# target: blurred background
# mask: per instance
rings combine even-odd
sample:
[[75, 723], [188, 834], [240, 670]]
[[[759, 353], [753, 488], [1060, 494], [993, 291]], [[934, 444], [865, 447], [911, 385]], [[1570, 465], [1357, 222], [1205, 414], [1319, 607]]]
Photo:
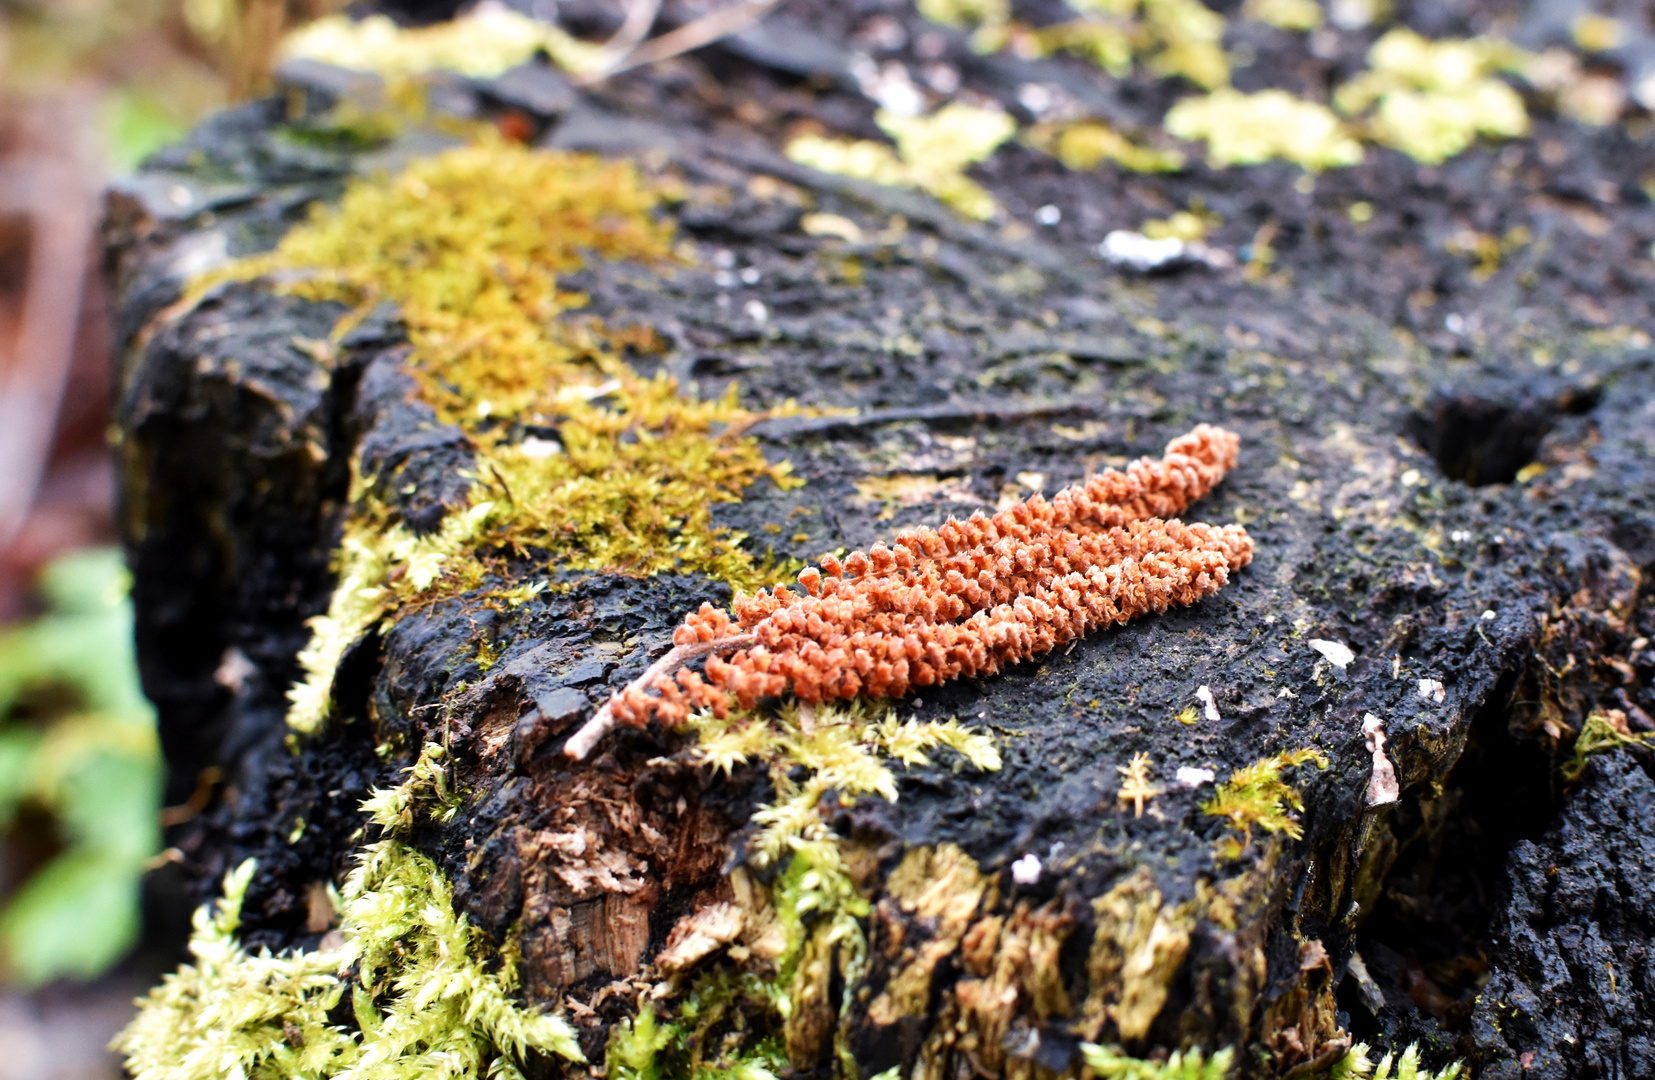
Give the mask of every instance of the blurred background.
[[[160, 766], [150, 709], [137, 687], [124, 573], [115, 543], [112, 465], [109, 454], [110, 336], [97, 233], [101, 189], [214, 109], [257, 93], [267, 84], [282, 35], [344, 6], [339, 0], [0, 0], [0, 1080], [119, 1077], [120, 1069], [104, 1046], [132, 1013], [132, 1000], [175, 964], [186, 913], [138, 902], [142, 875], [160, 857]], [[405, 25], [450, 16], [456, 3], [374, 4]]]

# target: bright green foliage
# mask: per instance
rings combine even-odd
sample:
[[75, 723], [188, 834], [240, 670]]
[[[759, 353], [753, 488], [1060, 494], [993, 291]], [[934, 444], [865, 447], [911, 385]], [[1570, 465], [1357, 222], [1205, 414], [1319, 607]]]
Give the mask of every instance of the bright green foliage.
[[544, 52], [568, 71], [590, 70], [602, 60], [602, 49], [573, 38], [555, 26], [499, 5], [479, 5], [475, 11], [429, 27], [403, 28], [383, 14], [357, 20], [343, 14], [327, 16], [290, 33], [280, 49], [285, 58], [305, 58], [391, 77], [412, 76], [443, 69], [478, 78], [495, 76]]
[[1010, 0], [918, 0], [918, 10], [926, 18], [937, 23], [953, 27], [966, 27], [984, 24], [998, 25], [1007, 21], [1010, 16]]
[[432, 743], [424, 746], [414, 765], [405, 770], [408, 779], [393, 789], [375, 789], [369, 798], [362, 802], [361, 809], [369, 814], [371, 821], [391, 836], [403, 836], [412, 830], [417, 814], [444, 824], [451, 822], [463, 806], [464, 798], [449, 785], [446, 752], [440, 744]]
[[1572, 757], [1561, 766], [1562, 775], [1569, 781], [1577, 779], [1585, 769], [1589, 756], [1623, 747], [1637, 747], [1655, 744], [1655, 733], [1632, 733], [1627, 727], [1625, 717], [1617, 710], [1611, 713], [1593, 711], [1587, 718], [1575, 742]]
[[100, 118], [106, 154], [111, 171], [119, 176], [130, 173], [149, 155], [163, 146], [182, 139], [188, 128], [158, 96], [135, 89], [119, 89], [110, 93], [102, 105]]
[[1411, 1044], [1403, 1053], [1400, 1059], [1394, 1062], [1396, 1071], [1392, 1073], [1393, 1055], [1387, 1052], [1376, 1067], [1369, 1057], [1369, 1046], [1359, 1042], [1324, 1074], [1328, 1080], [1458, 1080], [1464, 1068], [1464, 1062], [1455, 1062], [1438, 1071], [1423, 1070], [1419, 1068], [1417, 1044]]
[[1087, 1066], [1099, 1080], [1222, 1080], [1230, 1074], [1234, 1052], [1228, 1048], [1222, 1049], [1206, 1060], [1198, 1048], [1186, 1052], [1174, 1051], [1163, 1064], [1131, 1057], [1117, 1050], [1090, 1043], [1082, 1043], [1082, 1054]]
[[1238, 859], [1250, 844], [1254, 826], [1271, 833], [1282, 833], [1294, 839], [1302, 837], [1302, 828], [1292, 813], [1303, 809], [1303, 802], [1297, 790], [1281, 779], [1282, 771], [1313, 761], [1319, 769], [1326, 769], [1330, 760], [1315, 748], [1301, 748], [1267, 757], [1234, 772], [1202, 806], [1203, 813], [1227, 819], [1233, 828], [1242, 831], [1242, 838], [1227, 837], [1218, 845], [1217, 854], [1222, 859]]
[[867, 140], [844, 140], [811, 135], [795, 139], [785, 148], [788, 156], [799, 163], [824, 171], [890, 185], [922, 189], [967, 217], [989, 219], [998, 209], [992, 196], [964, 174], [968, 165], [985, 160], [1016, 131], [1015, 122], [1005, 113], [953, 103], [928, 116], [908, 117], [881, 110], [875, 119], [896, 146]]
[[1378, 105], [1370, 123], [1372, 137], [1428, 164], [1436, 164], [1465, 150], [1479, 135], [1509, 138], [1527, 133], [1528, 115], [1518, 92], [1497, 77], [1497, 72], [1519, 70], [1527, 64], [1529, 55], [1508, 43], [1492, 39], [1429, 40], [1404, 27], [1397, 27], [1378, 40], [1369, 52], [1369, 70], [1338, 89], [1334, 101], [1342, 112], [1354, 115]]
[[[521, 1067], [529, 1051], [583, 1061], [573, 1030], [559, 1017], [525, 1009], [513, 1000], [517, 971], [511, 952], [493, 958], [485, 934], [454, 911], [450, 886], [431, 860], [393, 839], [365, 847], [342, 891], [342, 944], [334, 948], [276, 956], [246, 952], [236, 939], [241, 906], [254, 869], [250, 860], [225, 877], [225, 897], [213, 912], [198, 910], [190, 948], [195, 961], [170, 975], [143, 1000], [140, 1014], [116, 1041], [135, 1080], [205, 1080], [219, 1077], [252, 1080], [410, 1080], [415, 1077], [484, 1077], [521, 1080]], [[334, 1025], [328, 1015], [349, 992], [356, 1030]]]
[[1311, 31], [1322, 25], [1324, 15], [1321, 6], [1314, 0], [1246, 0], [1242, 9], [1243, 16], [1286, 30], [1299, 31]]
[[635, 1018], [619, 1022], [612, 1031], [606, 1055], [606, 1065], [617, 1080], [663, 1080], [663, 1069], [658, 1058], [661, 1052], [674, 1043], [679, 1032], [673, 1025], [658, 1023], [652, 1004], [646, 1004]]
[[126, 575], [119, 552], [111, 549], [69, 555], [52, 564], [42, 577], [41, 591], [50, 611], [43, 617], [0, 634], [0, 826], [8, 825], [25, 804], [49, 813], [68, 842], [65, 850], [25, 882], [0, 913], [0, 936], [10, 974], [29, 985], [64, 975], [93, 977], [123, 955], [138, 930], [139, 881], [148, 858], [158, 849], [161, 772], [153, 711], [139, 688]]
[[1284, 90], [1273, 89], [1247, 94], [1225, 87], [1205, 96], [1181, 99], [1168, 112], [1164, 121], [1167, 131], [1178, 137], [1207, 142], [1209, 163], [1215, 167], [1255, 164], [1281, 158], [1315, 173], [1331, 167], [1355, 165], [1363, 159], [1362, 148], [1332, 111], [1323, 105], [1296, 97]]
[[1076, 121], [1065, 123], [1042, 124], [1028, 130], [1027, 139], [1031, 144], [1052, 154], [1069, 169], [1082, 171], [1098, 168], [1106, 159], [1130, 171], [1144, 173], [1176, 171], [1185, 165], [1183, 153], [1136, 144], [1109, 124], [1096, 121]]

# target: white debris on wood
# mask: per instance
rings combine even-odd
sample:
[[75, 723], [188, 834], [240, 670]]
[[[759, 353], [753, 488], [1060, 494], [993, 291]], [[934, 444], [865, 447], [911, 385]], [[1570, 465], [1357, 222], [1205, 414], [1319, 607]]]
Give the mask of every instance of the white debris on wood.
[[1393, 804], [1399, 800], [1400, 790], [1395, 768], [1384, 752], [1386, 738], [1382, 720], [1370, 711], [1364, 717], [1362, 727], [1368, 749], [1373, 757], [1373, 768], [1366, 794], [1366, 804], [1371, 807]]
[[1203, 704], [1205, 718], [1209, 721], [1216, 722], [1221, 720], [1221, 716], [1217, 707], [1213, 693], [1208, 685], [1202, 685], [1196, 689], [1196, 696]]
[[1175, 237], [1151, 238], [1137, 231], [1116, 230], [1109, 233], [1097, 248], [1098, 257], [1115, 267], [1146, 273], [1173, 269], [1183, 266], [1200, 265], [1215, 269], [1221, 269], [1234, 265], [1234, 258], [1229, 252], [1209, 246], [1198, 241], [1188, 242]]
[[1016, 884], [1028, 886], [1038, 883], [1042, 870], [1041, 863], [1038, 857], [1031, 853], [1023, 856], [1014, 862], [1011, 867], [1013, 880]]
[[1348, 646], [1340, 642], [1326, 639], [1313, 638], [1308, 640], [1307, 644], [1322, 655], [1331, 663], [1343, 670], [1354, 658], [1354, 653]]
[[519, 449], [523, 456], [532, 460], [546, 459], [557, 455], [563, 452], [563, 447], [559, 441], [552, 439], [545, 439], [535, 436], [526, 436], [520, 444]]
[[1187, 788], [1195, 788], [1205, 784], [1214, 782], [1217, 773], [1212, 769], [1184, 766], [1180, 766], [1175, 773], [1175, 781], [1180, 785]]
[[1359, 953], [1353, 952], [1347, 964], [1347, 973], [1357, 984], [1366, 1007], [1376, 1016], [1387, 1006], [1383, 992], [1373, 978]]
[[670, 974], [685, 970], [728, 945], [740, 936], [745, 926], [745, 917], [740, 908], [731, 903], [719, 902], [681, 918], [670, 933], [664, 948], [657, 958], [657, 965]]
[[1423, 678], [1418, 681], [1418, 691], [1421, 698], [1429, 702], [1442, 703], [1445, 699], [1445, 686], [1441, 681], [1431, 678]]

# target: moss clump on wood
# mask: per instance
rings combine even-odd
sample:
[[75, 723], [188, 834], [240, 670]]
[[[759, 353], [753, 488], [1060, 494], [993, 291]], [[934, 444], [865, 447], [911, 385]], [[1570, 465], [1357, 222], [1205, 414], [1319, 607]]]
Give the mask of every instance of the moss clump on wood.
[[[633, 1020], [613, 1027], [606, 1062], [611, 1074], [634, 1080], [665, 1076], [701, 1077], [716, 1069], [759, 1079], [790, 1064], [797, 1069], [814, 1067], [831, 1051], [854, 1076], [842, 1022], [862, 983], [868, 961], [867, 853], [831, 827], [823, 808], [852, 805], [862, 795], [897, 799], [896, 775], [888, 759], [919, 767], [944, 746], [960, 754], [959, 765], [990, 771], [1000, 768], [1000, 756], [989, 737], [953, 722], [900, 721], [880, 704], [863, 701], [837, 708], [784, 708], [772, 717], [748, 710], [722, 719], [700, 712], [683, 728], [696, 739], [690, 756], [701, 763], [726, 772], [749, 760], [764, 766], [778, 795], [750, 819], [757, 830], [746, 845], [745, 866], [731, 876], [734, 902], [714, 902], [679, 920], [657, 962], [664, 978]], [[951, 847], [935, 861], [929, 848], [910, 851], [907, 862], [954, 866], [977, 885], [967, 906], [974, 911], [987, 880], [967, 855]], [[949, 887], [960, 875], [899, 872], [890, 879], [893, 895]]]
[[1327, 769], [1329, 762], [1327, 756], [1312, 748], [1302, 748], [1272, 755], [1234, 772], [1201, 807], [1205, 814], [1227, 819], [1231, 826], [1242, 833], [1242, 838], [1226, 837], [1217, 844], [1216, 853], [1223, 860], [1239, 859], [1251, 843], [1254, 826], [1271, 833], [1281, 833], [1295, 840], [1302, 837], [1302, 828], [1292, 813], [1303, 810], [1303, 801], [1298, 791], [1280, 778], [1286, 770], [1313, 761], [1319, 769]]
[[1430, 40], [1405, 27], [1397, 27], [1378, 40], [1368, 54], [1370, 70], [1337, 89], [1334, 102], [1341, 111], [1353, 115], [1375, 108], [1368, 125], [1370, 136], [1427, 164], [1437, 164], [1464, 151], [1480, 135], [1510, 138], [1528, 133], [1528, 114], [1519, 93], [1497, 76], [1500, 71], [1519, 71], [1529, 63], [1529, 55], [1510, 43], [1487, 38]]
[[517, 967], [509, 949], [496, 956], [481, 931], [454, 912], [450, 886], [431, 860], [392, 839], [366, 847], [341, 893], [341, 942], [336, 946], [278, 956], [246, 952], [236, 939], [242, 903], [255, 866], [250, 859], [228, 875], [216, 911], [198, 910], [190, 948], [195, 961], [169, 976], [143, 1000], [140, 1014], [115, 1042], [135, 1080], [193, 1080], [218, 1076], [268, 1080], [335, 1078], [342, 1080], [402, 1080], [422, 1076], [484, 1076], [518, 1080], [531, 1053], [583, 1061], [572, 1030], [560, 1017], [524, 1009], [513, 1001]]
[[1198, 1050], [1191, 1050], [1186, 1054], [1175, 1051], [1163, 1062], [1150, 1061], [1131, 1057], [1114, 1049], [1093, 1044], [1083, 1044], [1082, 1053], [1087, 1066], [1099, 1080], [1220, 1080], [1229, 1075], [1234, 1053], [1228, 1049], [1221, 1050], [1208, 1059]]
[[[461, 426], [474, 441], [476, 461], [469, 509], [449, 514], [439, 530], [420, 537], [396, 519], [387, 494], [358, 481], [336, 564], [340, 585], [300, 659], [306, 678], [293, 691], [289, 723], [299, 734], [314, 733], [327, 718], [333, 673], [346, 650], [373, 624], [406, 608], [476, 589], [490, 573], [490, 559], [535, 552], [564, 569], [625, 572], [697, 571], [751, 589], [786, 571], [758, 564], [742, 546], [745, 535], [712, 524], [711, 505], [739, 500], [743, 490], [763, 477], [784, 488], [798, 484], [785, 462], [773, 466], [741, 431], [758, 418], [729, 395], [713, 401], [686, 400], [670, 378], [643, 378], [625, 360], [625, 351], [656, 352], [660, 343], [649, 327], [610, 328], [599, 319], [574, 317], [586, 297], [559, 287], [559, 276], [581, 268], [589, 257], [639, 261], [663, 269], [673, 263], [673, 228], [656, 213], [674, 194], [670, 184], [645, 178], [633, 165], [488, 141], [418, 161], [397, 177], [355, 183], [335, 208], [319, 208], [270, 254], [243, 260], [196, 283], [197, 295], [221, 281], [271, 277], [283, 291], [351, 306], [341, 332], [382, 301], [395, 303], [415, 350], [408, 367], [440, 419]], [[555, 438], [523, 436], [524, 427], [555, 432]]]

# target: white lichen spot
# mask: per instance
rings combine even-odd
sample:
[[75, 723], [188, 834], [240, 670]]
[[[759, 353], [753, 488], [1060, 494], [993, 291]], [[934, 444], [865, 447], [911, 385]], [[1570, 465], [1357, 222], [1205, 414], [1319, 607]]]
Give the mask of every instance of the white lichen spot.
[[1421, 678], [1418, 682], [1418, 691], [1421, 699], [1429, 702], [1442, 703], [1445, 699], [1445, 685], [1440, 681], [1433, 678]]
[[1284, 687], [1277, 692], [1277, 699], [1297, 700], [1297, 696], [1290, 688]]
[[862, 229], [854, 222], [840, 215], [824, 213], [805, 214], [800, 220], [800, 229], [808, 235], [820, 237], [833, 237], [851, 243], [859, 243], [863, 241], [864, 235]]
[[1372, 772], [1366, 794], [1366, 804], [1371, 807], [1393, 804], [1399, 800], [1399, 785], [1395, 769], [1383, 750], [1386, 740], [1382, 720], [1370, 711], [1364, 716], [1362, 730], [1367, 746], [1373, 758]]
[[1313, 638], [1308, 640], [1307, 644], [1319, 653], [1331, 663], [1342, 670], [1353, 660], [1355, 655], [1351, 649], [1343, 643], [1327, 639]]
[[1181, 786], [1187, 788], [1195, 788], [1215, 781], [1216, 774], [1213, 769], [1184, 766], [1180, 766], [1175, 773], [1175, 781]]
[[1216, 722], [1221, 720], [1221, 716], [1217, 707], [1213, 693], [1208, 685], [1202, 685], [1196, 689], [1196, 696], [1203, 705], [1205, 718], [1209, 721]]
[[1038, 857], [1031, 853], [1023, 856], [1014, 862], [1011, 867], [1013, 880], [1016, 884], [1028, 886], [1038, 883], [1042, 872], [1041, 862]]
[[1174, 237], [1152, 239], [1139, 232], [1116, 229], [1108, 234], [1098, 247], [1099, 256], [1111, 265], [1144, 272], [1160, 269], [1179, 263], [1185, 259], [1188, 245], [1182, 240]]

